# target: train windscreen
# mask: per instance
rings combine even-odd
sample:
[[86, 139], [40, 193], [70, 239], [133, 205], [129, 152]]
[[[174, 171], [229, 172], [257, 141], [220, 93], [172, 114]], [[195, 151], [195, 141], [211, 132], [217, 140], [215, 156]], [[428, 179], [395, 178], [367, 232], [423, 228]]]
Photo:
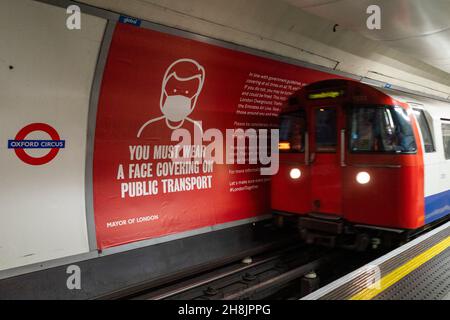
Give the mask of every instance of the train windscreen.
[[410, 118], [403, 108], [396, 106], [365, 106], [363, 107], [356, 107], [352, 108], [351, 117], [351, 128], [350, 147], [352, 152], [374, 152], [397, 153], [416, 153], [417, 147], [411, 124]]
[[280, 152], [304, 152], [305, 139], [306, 125], [306, 113], [302, 110], [298, 110], [296, 111], [280, 115], [280, 139], [279, 148]]

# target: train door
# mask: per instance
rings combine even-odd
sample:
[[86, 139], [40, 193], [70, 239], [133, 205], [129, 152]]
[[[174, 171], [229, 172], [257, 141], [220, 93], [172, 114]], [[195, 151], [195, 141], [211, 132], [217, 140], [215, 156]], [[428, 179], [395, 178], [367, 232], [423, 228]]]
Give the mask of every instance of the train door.
[[311, 199], [313, 212], [318, 213], [342, 216], [343, 212], [342, 207], [342, 159], [341, 154], [345, 149], [341, 149], [345, 144], [344, 133], [343, 129], [345, 122], [342, 107], [334, 105], [332, 106], [312, 106], [310, 114], [310, 133], [309, 138], [310, 150], [309, 159], [311, 178]]

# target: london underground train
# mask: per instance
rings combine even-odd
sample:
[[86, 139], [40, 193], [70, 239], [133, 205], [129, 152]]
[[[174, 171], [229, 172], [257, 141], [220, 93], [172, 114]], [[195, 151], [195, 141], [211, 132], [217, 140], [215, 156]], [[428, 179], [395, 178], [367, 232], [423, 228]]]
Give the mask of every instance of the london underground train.
[[339, 79], [316, 82], [302, 88], [289, 99], [280, 115], [280, 171], [272, 178], [272, 210], [280, 216], [288, 215], [297, 217], [302, 236], [307, 242], [347, 246], [362, 250], [369, 245], [390, 244], [395, 243], [450, 217], [450, 103], [387, 89], [379, 89], [356, 81]]

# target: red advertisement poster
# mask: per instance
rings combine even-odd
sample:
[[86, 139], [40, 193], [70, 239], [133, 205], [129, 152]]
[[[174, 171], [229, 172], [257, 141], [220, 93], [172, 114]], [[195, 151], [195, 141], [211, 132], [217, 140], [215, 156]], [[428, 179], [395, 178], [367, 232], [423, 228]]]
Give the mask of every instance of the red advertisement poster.
[[[211, 129], [218, 129], [225, 134], [226, 129], [275, 128], [278, 123], [277, 116], [286, 97], [309, 82], [336, 77], [328, 74], [176, 36], [119, 23], [115, 31], [102, 83], [97, 117], [94, 156], [94, 207], [98, 247], [103, 248], [259, 216], [270, 213], [270, 176], [261, 176], [258, 165], [175, 163], [171, 160], [176, 142], [170, 141], [173, 130], [181, 128], [201, 135]], [[184, 151], [195, 155], [203, 151], [192, 148]]]

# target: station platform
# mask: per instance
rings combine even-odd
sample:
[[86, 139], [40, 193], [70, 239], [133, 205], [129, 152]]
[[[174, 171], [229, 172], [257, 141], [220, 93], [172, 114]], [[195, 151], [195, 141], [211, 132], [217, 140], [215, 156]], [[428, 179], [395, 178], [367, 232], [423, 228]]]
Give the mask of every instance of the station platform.
[[425, 234], [349, 274], [306, 296], [301, 300], [450, 300], [450, 221], [443, 225]]

